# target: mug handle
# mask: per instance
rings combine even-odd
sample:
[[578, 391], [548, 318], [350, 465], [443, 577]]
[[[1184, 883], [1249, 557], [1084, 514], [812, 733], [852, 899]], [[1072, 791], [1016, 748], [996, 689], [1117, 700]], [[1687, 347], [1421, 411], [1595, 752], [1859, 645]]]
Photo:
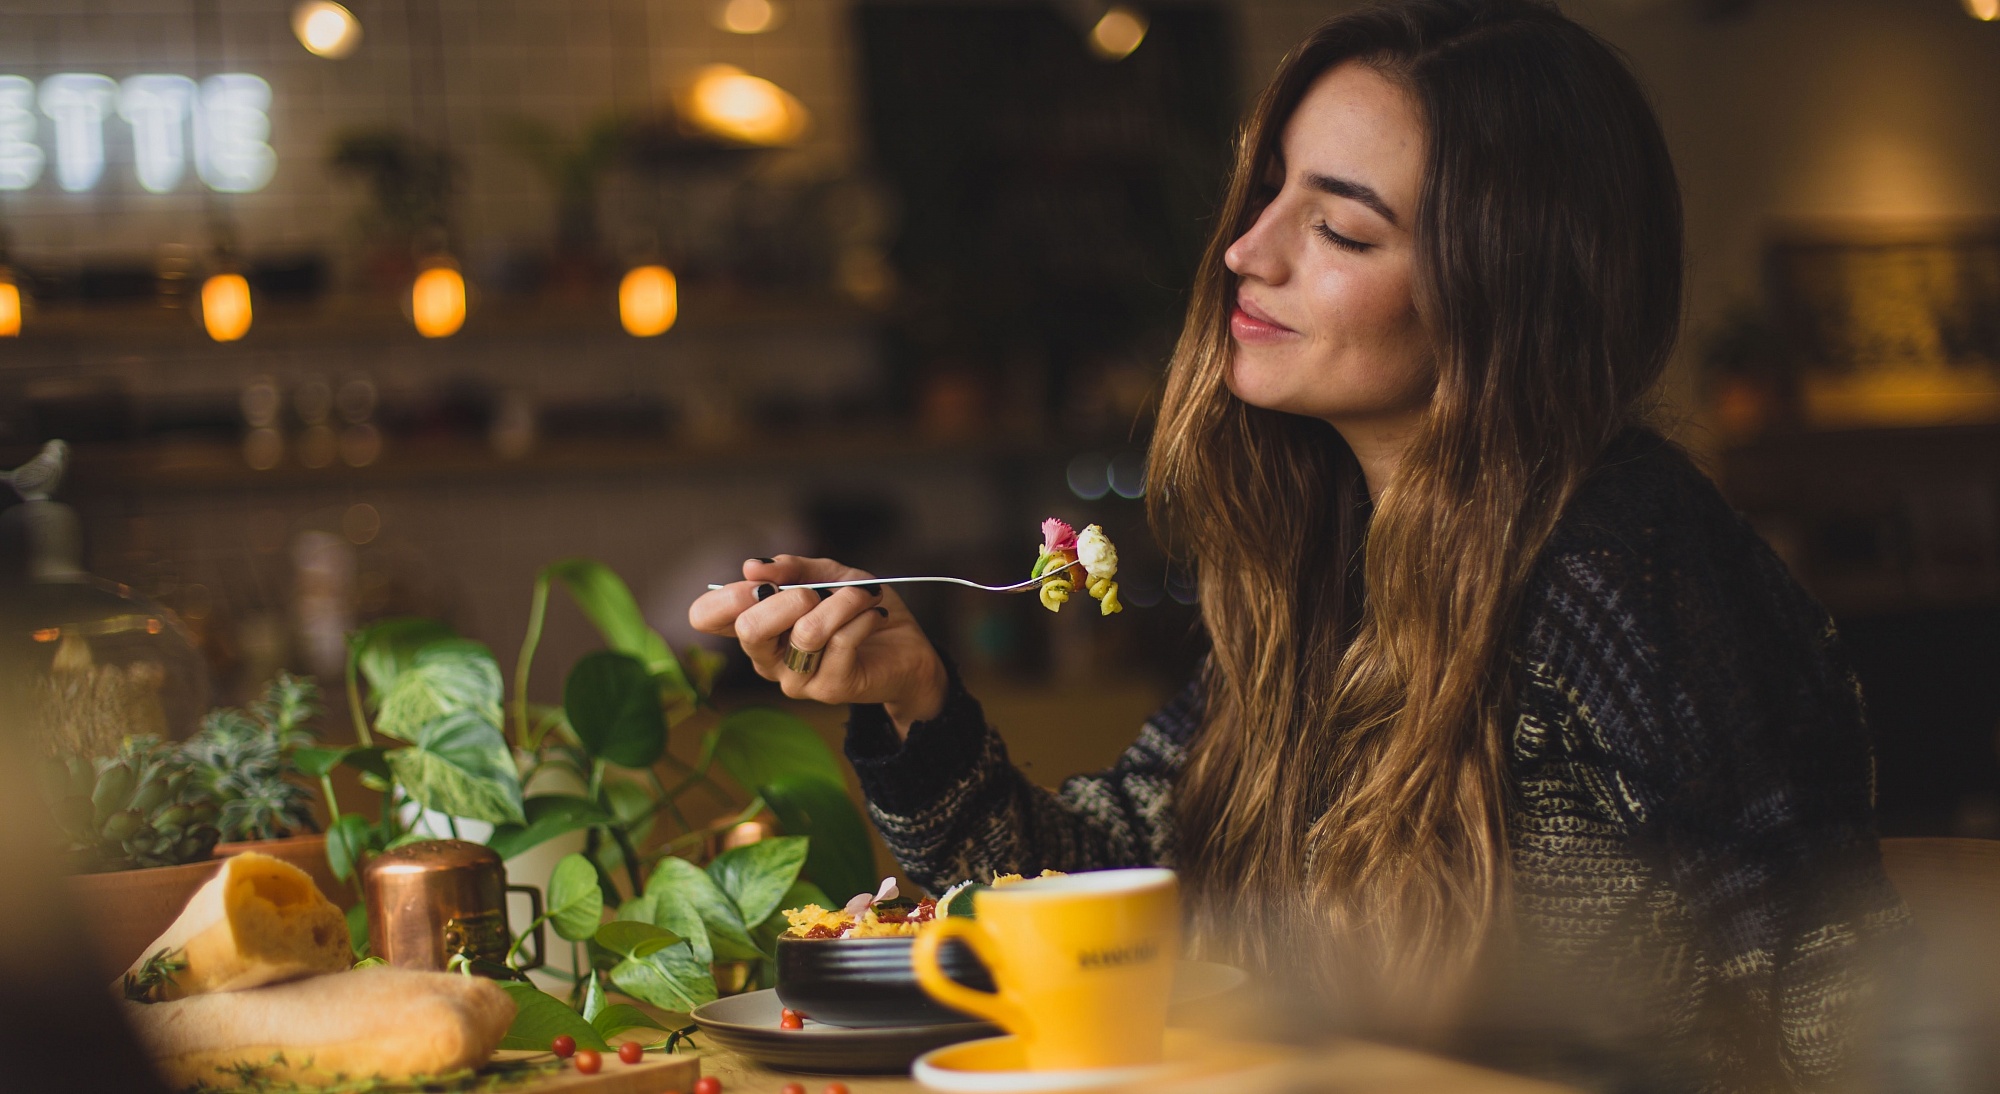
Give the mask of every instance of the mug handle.
[[[540, 968], [544, 964], [546, 944], [542, 916], [542, 903], [540, 889], [532, 886], [506, 885], [504, 891], [508, 893], [523, 892], [528, 896], [531, 904], [531, 912], [535, 952], [531, 960], [519, 967], [519, 972]], [[505, 915], [503, 910], [503, 923]]]
[[995, 980], [1004, 983], [1001, 957], [990, 937], [970, 918], [952, 917], [937, 920], [925, 925], [914, 941], [911, 954], [913, 969], [920, 984], [926, 992], [941, 1002], [999, 1025], [1018, 1035], [1028, 1035], [1030, 1028], [1026, 1013], [1002, 992], [986, 992], [964, 986], [946, 976], [938, 964], [939, 949], [944, 942], [955, 938], [965, 943], [993, 974]]

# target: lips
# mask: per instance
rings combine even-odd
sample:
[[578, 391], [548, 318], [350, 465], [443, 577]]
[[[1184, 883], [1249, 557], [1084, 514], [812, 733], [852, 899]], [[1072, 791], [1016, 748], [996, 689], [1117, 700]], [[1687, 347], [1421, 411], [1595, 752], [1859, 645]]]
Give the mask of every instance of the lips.
[[1258, 343], [1277, 341], [1295, 335], [1296, 331], [1282, 324], [1246, 297], [1239, 296], [1230, 318], [1231, 333], [1239, 342]]

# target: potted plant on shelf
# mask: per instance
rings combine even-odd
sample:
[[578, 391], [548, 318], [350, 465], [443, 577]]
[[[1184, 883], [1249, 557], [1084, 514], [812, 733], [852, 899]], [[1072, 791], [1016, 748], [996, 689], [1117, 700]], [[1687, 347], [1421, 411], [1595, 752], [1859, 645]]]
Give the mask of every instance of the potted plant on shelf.
[[304, 776], [297, 763], [297, 751], [317, 743], [309, 723], [321, 713], [320, 690], [313, 679], [281, 672], [267, 685], [261, 697], [243, 709], [219, 708], [204, 718], [200, 732], [183, 746], [219, 808], [217, 823], [222, 838], [214, 851], [219, 858], [251, 849], [303, 868], [323, 891], [338, 892], [338, 883], [327, 863], [325, 839], [312, 813], [312, 791], [292, 778]]
[[[848, 797], [836, 759], [808, 724], [779, 710], [753, 708], [721, 713], [709, 700], [715, 657], [693, 648], [678, 657], [642, 617], [626, 585], [610, 569], [589, 560], [564, 560], [536, 575], [528, 629], [517, 658], [511, 702], [505, 702], [501, 669], [489, 650], [430, 620], [400, 619], [379, 622], [351, 636], [347, 682], [358, 744], [347, 748], [299, 750], [300, 768], [322, 779], [331, 816], [327, 853], [335, 874], [350, 877], [365, 855], [417, 839], [457, 835], [455, 817], [489, 822], [488, 845], [508, 859], [553, 839], [582, 832], [583, 851], [562, 858], [549, 879], [544, 919], [573, 949], [568, 1002], [515, 984], [521, 1036], [546, 1048], [543, 1024], [569, 1024], [606, 1013], [605, 992], [611, 988], [670, 1011], [686, 1011], [716, 997], [718, 963], [748, 962], [751, 982], [769, 983], [781, 908], [875, 887], [874, 863], [865, 825]], [[607, 642], [570, 667], [559, 706], [530, 703], [527, 688], [551, 591], [560, 584]], [[720, 833], [768, 811], [787, 835], [725, 852], [704, 866], [694, 862]], [[345, 763], [385, 797], [376, 818], [340, 809], [327, 774]], [[686, 800], [696, 793], [720, 816], [706, 824], [691, 819]], [[349, 911], [357, 942], [366, 935], [360, 906]], [[669, 747], [681, 727], [692, 759]], [[556, 1029], [589, 1044], [605, 1034]], [[737, 784], [734, 792], [712, 776], [720, 772]], [[443, 815], [442, 829], [424, 817]]]
[[68, 883], [89, 915], [106, 961], [121, 965], [163, 931], [215, 868], [214, 857], [254, 848], [309, 869], [323, 887], [333, 882], [325, 863], [324, 837], [316, 834], [309, 789], [285, 779], [297, 771], [289, 759], [300, 743], [312, 740], [305, 725], [317, 712], [317, 689], [310, 680], [280, 675], [247, 711], [224, 709], [209, 712], [195, 737], [179, 745], [152, 735], [127, 736], [110, 756], [68, 755], [44, 761], [44, 795], [58, 822], [75, 874]]

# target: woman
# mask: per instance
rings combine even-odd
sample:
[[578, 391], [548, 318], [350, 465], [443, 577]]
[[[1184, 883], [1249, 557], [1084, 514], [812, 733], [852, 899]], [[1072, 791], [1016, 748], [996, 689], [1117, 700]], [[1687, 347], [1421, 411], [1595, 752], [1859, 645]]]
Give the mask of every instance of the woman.
[[794, 696], [855, 704], [847, 747], [881, 832], [912, 878], [933, 887], [991, 872], [1165, 863], [1181, 869], [1206, 949], [1278, 974], [1303, 962], [1343, 994], [1418, 1020], [1468, 1020], [1473, 999], [1515, 1015], [1567, 996], [1593, 1036], [1647, 1060], [1648, 1078], [1664, 1087], [1814, 1085], [1839, 1070], [1864, 979], [1860, 954], [1904, 914], [1882, 875], [1872, 825], [1872, 768], [1859, 699], [1824, 615], [1695, 468], [1641, 421], [1680, 322], [1681, 213], [1671, 160], [1644, 93], [1609, 46], [1534, 0], [1411, 0], [1331, 20], [1289, 56], [1251, 114], [1173, 362], [1151, 451], [1148, 495], [1161, 537], [1198, 564], [1201, 613], [1213, 651], [1199, 680], [1156, 716], [1113, 770], [1041, 791], [1010, 766], [999, 738], [891, 591], [775, 592], [775, 584], [867, 576], [827, 559], [747, 561], [744, 579], [693, 604], [694, 626], [738, 639], [760, 671]]

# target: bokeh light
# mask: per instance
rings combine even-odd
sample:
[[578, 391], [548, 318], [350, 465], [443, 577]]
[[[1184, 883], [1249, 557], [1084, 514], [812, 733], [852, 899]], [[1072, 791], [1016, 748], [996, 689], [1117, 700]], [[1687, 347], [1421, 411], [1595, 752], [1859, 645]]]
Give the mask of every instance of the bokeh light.
[[425, 338], [444, 338], [456, 333], [465, 322], [467, 306], [464, 279], [454, 265], [438, 264], [424, 270], [416, 277], [411, 294], [412, 318], [418, 332]]
[[673, 326], [678, 316], [677, 283], [674, 274], [662, 265], [652, 264], [632, 268], [624, 275], [619, 288], [619, 310], [621, 323], [626, 332], [636, 337], [652, 337], [663, 333]]
[[683, 115], [690, 123], [709, 135], [744, 144], [763, 146], [780, 146], [796, 142], [806, 130], [810, 118], [801, 102], [770, 81], [747, 74], [736, 66], [718, 64], [702, 67], [689, 85], [681, 103]]
[[313, 54], [330, 59], [344, 58], [354, 52], [362, 39], [360, 23], [347, 8], [330, 0], [309, 0], [294, 7], [292, 24], [295, 35], [303, 46]]
[[201, 287], [201, 316], [204, 328], [213, 341], [229, 342], [241, 339], [250, 328], [252, 321], [252, 304], [248, 283], [242, 274], [223, 273], [209, 276]]
[[1106, 11], [1090, 32], [1089, 43], [1094, 53], [1102, 59], [1109, 61], [1121, 60], [1137, 49], [1146, 35], [1149, 24], [1144, 15], [1129, 7], [1117, 5]]

